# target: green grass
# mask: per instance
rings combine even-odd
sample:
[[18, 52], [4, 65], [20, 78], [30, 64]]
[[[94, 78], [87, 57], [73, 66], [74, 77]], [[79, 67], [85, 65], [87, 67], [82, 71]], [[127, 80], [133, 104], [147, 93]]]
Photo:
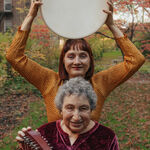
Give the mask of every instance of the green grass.
[[146, 60], [146, 61], [143, 65], [139, 70], [140, 72], [145, 73], [150, 73], [150, 60]]
[[[119, 139], [120, 149], [127, 150], [131, 150], [129, 149], [136, 150], [149, 150], [150, 146], [150, 137], [149, 132], [150, 128], [149, 123], [149, 113], [150, 113], [149, 109], [149, 105], [148, 96], [146, 99], [145, 96], [149, 93], [150, 89], [150, 85], [146, 83], [143, 83], [143, 85], [137, 83], [127, 83], [122, 84], [120, 87], [113, 91], [109, 97], [106, 99], [108, 99], [105, 103], [105, 107], [104, 105], [103, 110], [100, 122], [104, 125], [109, 127], [114, 130]], [[147, 90], [142, 90], [144, 85], [144, 88]], [[130, 90], [127, 89], [129, 88]]]
[[[97, 71], [102, 70], [109, 68], [111, 66], [115, 65], [113, 62], [113, 60], [117, 60], [118, 62], [118, 63], [122, 61], [123, 60], [121, 51], [119, 50], [115, 51], [108, 51], [103, 53], [103, 57], [99, 60], [95, 61], [95, 72], [99, 72]], [[144, 73], [150, 73], [150, 60], [146, 60], [145, 62], [139, 70], [139, 72]]]
[[100, 71], [103, 70], [104, 70], [110, 67], [111, 66], [115, 65], [114, 64], [112, 60], [118, 60], [118, 62], [122, 61], [122, 55], [120, 51], [108, 51], [103, 53], [103, 57], [98, 60], [95, 61], [95, 73]]
[[9, 133], [8, 134], [2, 141], [1, 146], [0, 144], [0, 149], [3, 150], [15, 150], [17, 145], [17, 143], [15, 139], [16, 135], [17, 137], [17, 132], [23, 128], [24, 127], [30, 126], [34, 129], [35, 129], [48, 121], [47, 120], [46, 112], [44, 104], [44, 100], [40, 100], [35, 102], [30, 103], [29, 107], [29, 111], [28, 112], [25, 116], [21, 121], [20, 124]]
[[110, 51], [103, 53], [103, 57], [105, 58], [112, 59], [116, 59], [118, 57], [122, 56], [121, 51], [119, 50], [115, 51]]
[[32, 93], [38, 96], [41, 96], [41, 94], [37, 88], [36, 88], [26, 80], [23, 77], [19, 76], [15, 76], [14, 78], [8, 79], [6, 77], [5, 82], [3, 79], [3, 85], [0, 86], [1, 90], [0, 91], [0, 95], [4, 95], [6, 93], [10, 94], [10, 95], [14, 93], [17, 94], [27, 94]]

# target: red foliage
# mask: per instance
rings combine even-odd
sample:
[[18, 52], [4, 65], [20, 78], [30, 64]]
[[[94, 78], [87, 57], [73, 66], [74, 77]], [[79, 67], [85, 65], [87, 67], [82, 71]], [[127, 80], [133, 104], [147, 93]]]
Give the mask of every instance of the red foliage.
[[140, 43], [144, 44], [142, 45], [141, 46], [142, 51], [141, 51], [145, 57], [150, 58], [150, 40], [145, 40]]
[[130, 11], [134, 8], [131, 6], [135, 6], [136, 9], [140, 7], [145, 8], [143, 9], [150, 8], [150, 0], [119, 0], [121, 1], [116, 0], [112, 0], [115, 6], [115, 9], [116, 7], [118, 11], [123, 12]]
[[143, 44], [141, 47], [144, 49], [142, 50], [146, 50], [150, 51], [150, 44]]
[[145, 43], [149, 42], [150, 44], [150, 40], [143, 40], [145, 41], [141, 41], [141, 43]]
[[[135, 29], [135, 30], [145, 32], [149, 31], [150, 33], [150, 23], [139, 23], [139, 25], [138, 23]], [[131, 25], [132, 25], [132, 24], [131, 23]]]
[[45, 25], [33, 25], [32, 30], [32, 32], [30, 34], [30, 38], [33, 39], [37, 39], [39, 41], [38, 45], [41, 46], [42, 45], [44, 47], [49, 47], [50, 45], [50, 32], [47, 26]]

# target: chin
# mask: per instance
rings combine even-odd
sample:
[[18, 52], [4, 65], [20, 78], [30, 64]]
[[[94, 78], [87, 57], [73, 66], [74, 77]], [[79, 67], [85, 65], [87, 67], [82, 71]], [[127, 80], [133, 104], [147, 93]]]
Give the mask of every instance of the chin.
[[81, 130], [74, 130], [74, 129], [70, 131], [73, 133], [79, 133], [83, 130], [79, 129]]
[[75, 73], [71, 76], [74, 77], [83, 77], [85, 76], [81, 73]]
[[80, 128], [70, 127], [71, 132], [74, 133], [79, 133], [83, 131], [85, 129], [82, 127]]

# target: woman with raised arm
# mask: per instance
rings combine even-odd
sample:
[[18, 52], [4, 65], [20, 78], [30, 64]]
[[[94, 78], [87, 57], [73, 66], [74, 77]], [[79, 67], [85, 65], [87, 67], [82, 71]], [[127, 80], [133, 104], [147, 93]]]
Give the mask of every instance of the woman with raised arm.
[[98, 121], [100, 117], [101, 110], [105, 100], [112, 90], [128, 79], [141, 67], [145, 60], [144, 56], [140, 52], [127, 37], [128, 36], [124, 35], [114, 23], [113, 18], [113, 6], [111, 2], [107, 2], [109, 6], [109, 11], [104, 10], [104, 12], [108, 14], [108, 17], [105, 23], [113, 34], [116, 41], [119, 46], [124, 54], [124, 61], [106, 70], [94, 74], [94, 62], [93, 58], [92, 51], [88, 43], [83, 39], [78, 39], [74, 40], [70, 39], [66, 41], [63, 48], [60, 56], [59, 67], [59, 72], [57, 73], [50, 69], [43, 67], [37, 63], [28, 58], [24, 53], [26, 44], [32, 23], [38, 12], [38, 8], [42, 5], [41, 1], [37, 0], [36, 1], [32, 1], [29, 12], [15, 36], [13, 41], [10, 47], [7, 52], [6, 57], [10, 63], [22, 76], [32, 84], [39, 89], [45, 101], [46, 108], [47, 112], [48, 122], [55, 121], [61, 118], [59, 112], [54, 104], [54, 99], [56, 95], [58, 88], [67, 80], [74, 77], [81, 76], [90, 81], [97, 95], [98, 99], [96, 109], [92, 113], [92, 119]]

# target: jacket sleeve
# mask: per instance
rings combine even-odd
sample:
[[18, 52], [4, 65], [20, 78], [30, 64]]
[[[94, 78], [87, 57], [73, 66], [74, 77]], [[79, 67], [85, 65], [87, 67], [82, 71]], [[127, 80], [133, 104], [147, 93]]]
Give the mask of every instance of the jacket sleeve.
[[107, 70], [102, 71], [95, 74], [92, 79], [93, 84], [100, 90], [104, 97], [107, 97], [110, 92], [119, 85], [131, 77], [142, 65], [145, 61], [145, 58], [129, 39], [128, 39], [126, 35], [125, 36], [120, 38], [116, 39], [117, 44], [119, 45], [122, 50], [124, 54], [124, 61], [112, 67]]
[[119, 144], [116, 136], [115, 136], [111, 143], [109, 150], [119, 150]]
[[[27, 57], [24, 53], [27, 40], [28, 39], [29, 31], [21, 31], [19, 28], [15, 36], [11, 45], [7, 51], [6, 54], [6, 58], [8, 61], [16, 71], [17, 71], [27, 80], [41, 91], [41, 93], [45, 93], [44, 92], [48, 87], [46, 86], [50, 86], [49, 87], [56, 84], [56, 80], [58, 80], [58, 74], [56, 73], [52, 70], [46, 68], [33, 61]], [[50, 85], [46, 84], [48, 83], [52, 83]]]

